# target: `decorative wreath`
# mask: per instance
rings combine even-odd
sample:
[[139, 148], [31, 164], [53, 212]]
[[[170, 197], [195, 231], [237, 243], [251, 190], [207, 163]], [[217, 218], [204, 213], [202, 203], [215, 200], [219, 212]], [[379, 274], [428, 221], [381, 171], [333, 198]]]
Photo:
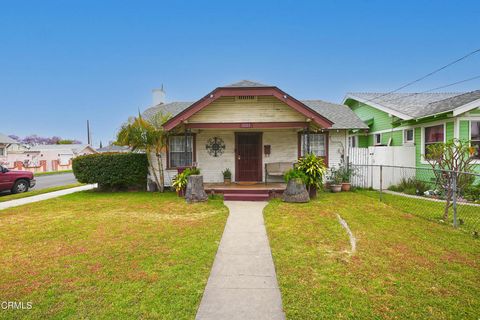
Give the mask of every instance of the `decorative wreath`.
[[208, 139], [206, 146], [207, 151], [210, 155], [214, 157], [218, 157], [223, 154], [223, 153], [225, 149], [225, 145], [224, 141], [221, 138], [215, 137]]

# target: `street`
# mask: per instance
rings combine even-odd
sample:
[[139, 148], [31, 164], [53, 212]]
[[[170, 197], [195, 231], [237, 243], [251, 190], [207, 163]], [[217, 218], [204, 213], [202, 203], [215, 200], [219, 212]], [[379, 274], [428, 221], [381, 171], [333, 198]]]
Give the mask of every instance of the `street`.
[[[47, 188], [72, 184], [77, 182], [73, 173], [62, 173], [60, 174], [48, 175], [35, 177], [36, 181], [36, 186], [28, 191], [45, 189]], [[10, 191], [3, 191], [5, 192], [0, 192], [0, 196], [6, 195], [10, 194]]]

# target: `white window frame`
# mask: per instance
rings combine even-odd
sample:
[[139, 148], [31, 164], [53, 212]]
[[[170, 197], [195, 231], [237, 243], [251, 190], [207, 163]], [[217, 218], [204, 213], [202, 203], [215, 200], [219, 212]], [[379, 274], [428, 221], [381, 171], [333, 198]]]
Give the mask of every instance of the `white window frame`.
[[[168, 154], [168, 161], [167, 165], [168, 169], [175, 169], [179, 167], [177, 166], [173, 166], [171, 165], [172, 161], [171, 153], [184, 153], [184, 151], [176, 151], [172, 152], [171, 149], [171, 140], [169, 139], [176, 137], [185, 137], [185, 135], [180, 134], [178, 135], [174, 135], [169, 138], [168, 142], [168, 146], [167, 150]], [[193, 135], [189, 135], [190, 141], [191, 139], [190, 145], [191, 151], [191, 161], [190, 165], [187, 164], [187, 166], [192, 166], [194, 165], [194, 161], [195, 157], [194, 152], [195, 152], [194, 147], [195, 149], [195, 136]]]
[[[374, 141], [374, 145], [377, 146], [382, 144], [382, 133], [375, 133], [373, 137]], [[377, 136], [379, 137], [379, 141], [377, 143]]]
[[442, 122], [440, 123], [433, 123], [421, 127], [421, 156], [420, 154], [422, 164], [428, 164], [428, 163], [425, 158], [425, 129], [431, 127], [438, 126], [442, 125], [443, 127], [444, 132], [443, 137], [444, 138], [443, 141], [445, 144], [446, 140], [446, 122]]
[[6, 147], [2, 146], [0, 146], [0, 151], [1, 149], [0, 153], [0, 157], [5, 157], [6, 155]]
[[[403, 144], [414, 144], [415, 138], [415, 129], [413, 128], [409, 128], [407, 129], [403, 129]], [[407, 131], [412, 131], [412, 140], [407, 140]]]
[[[470, 120], [469, 123], [469, 135], [470, 145], [471, 145], [472, 140], [473, 142], [472, 135], [472, 124], [473, 122], [477, 122], [480, 123], [480, 119], [478, 120]], [[478, 158], [473, 158], [475, 159], [474, 162], [477, 163], [480, 161], [480, 157]], [[480, 140], [476, 140], [474, 141], [479, 141], [480, 143]]]

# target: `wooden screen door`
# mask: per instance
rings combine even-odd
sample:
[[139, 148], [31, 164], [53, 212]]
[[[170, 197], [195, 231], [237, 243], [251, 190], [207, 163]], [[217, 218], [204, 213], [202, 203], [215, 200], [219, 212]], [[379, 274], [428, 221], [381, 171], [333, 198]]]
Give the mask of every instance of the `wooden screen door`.
[[236, 166], [235, 175], [236, 181], [262, 181], [262, 152], [261, 154], [262, 144], [261, 133], [236, 133], [235, 137], [236, 143], [235, 153], [236, 161], [235, 160]]

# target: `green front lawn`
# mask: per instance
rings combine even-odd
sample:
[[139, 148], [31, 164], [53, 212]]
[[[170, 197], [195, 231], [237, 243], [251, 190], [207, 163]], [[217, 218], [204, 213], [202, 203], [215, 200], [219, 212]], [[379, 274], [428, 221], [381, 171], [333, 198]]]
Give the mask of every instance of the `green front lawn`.
[[2, 202], [19, 199], [47, 193], [68, 189], [84, 185], [85, 184], [79, 183], [74, 183], [72, 184], [65, 185], [61, 186], [57, 186], [38, 190], [32, 189], [28, 191], [23, 193], [12, 194], [8, 194], [3, 196], [0, 196], [0, 202]]
[[6, 210], [0, 211], [0, 301], [14, 301], [33, 302], [32, 310], [10, 311], [0, 310], [0, 318], [57, 319], [137, 319], [148, 318], [171, 319], [193, 319], [200, 301], [221, 236], [228, 212], [221, 200], [211, 200], [207, 203], [190, 205], [172, 193], [115, 193], [82, 192], [62, 197]]
[[[307, 204], [289, 204], [273, 200], [265, 209], [264, 214], [285, 310], [288, 319], [478, 319], [480, 307], [480, 240], [472, 238], [470, 234], [454, 229], [450, 226], [431, 222], [381, 202], [362, 193], [321, 193], [318, 199]], [[335, 213], [339, 214], [346, 220], [357, 239], [357, 251], [352, 257], [348, 251], [350, 247], [347, 234], [338, 222]]]

